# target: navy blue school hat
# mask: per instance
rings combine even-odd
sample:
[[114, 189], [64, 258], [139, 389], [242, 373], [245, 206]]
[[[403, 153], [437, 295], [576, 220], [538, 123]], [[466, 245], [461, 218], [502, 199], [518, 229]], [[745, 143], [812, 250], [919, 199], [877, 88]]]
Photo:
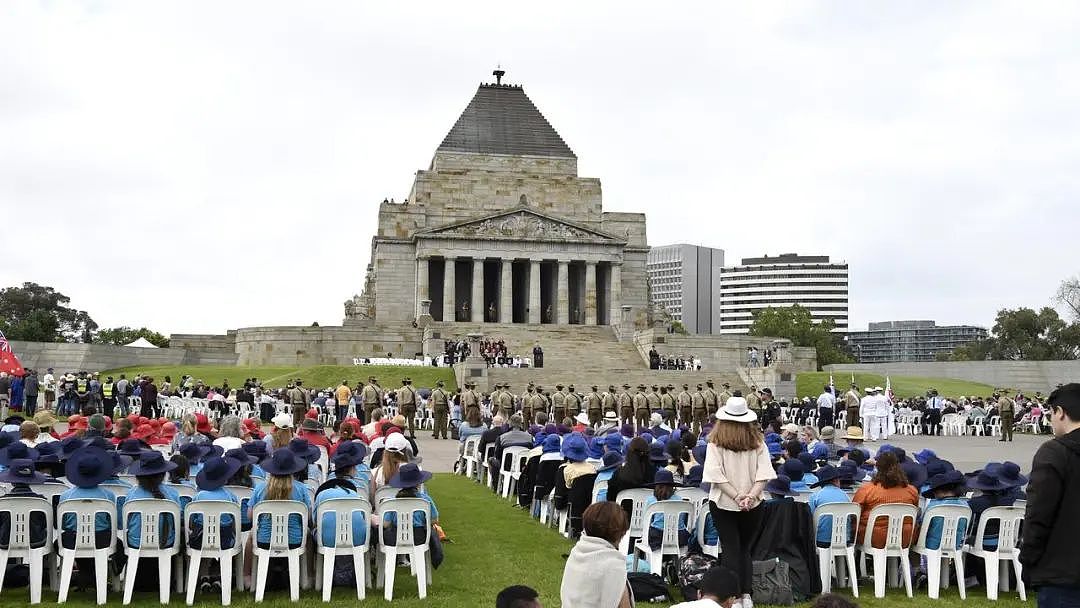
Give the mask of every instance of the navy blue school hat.
[[398, 473], [391, 478], [388, 483], [389, 486], [401, 489], [418, 487], [431, 478], [432, 474], [429, 472], [421, 470], [416, 464], [411, 463], [407, 463], [400, 466]]
[[165, 459], [162, 453], [157, 451], [152, 450], [143, 452], [138, 459], [129, 468], [128, 473], [137, 477], [164, 474], [177, 468], [177, 464]]
[[660, 485], [675, 485], [673, 473], [666, 469], [658, 469], [656, 472], [652, 483], [646, 484], [650, 487], [654, 487]]
[[39, 473], [35, 469], [34, 462], [28, 459], [17, 459], [10, 462], [8, 469], [0, 473], [0, 482], [16, 484], [20, 483], [25, 484], [41, 484], [46, 482], [51, 479], [49, 476]]
[[112, 455], [100, 448], [94, 447], [87, 447], [75, 452], [67, 462], [65, 466], [65, 475], [72, 484], [80, 488], [94, 488], [114, 475], [114, 461]]
[[235, 448], [224, 453], [225, 454], [221, 457], [233, 459], [240, 463], [241, 466], [248, 465], [252, 465], [258, 462], [258, 458], [239, 448]]
[[200, 490], [216, 490], [225, 485], [239, 470], [242, 465], [240, 461], [233, 458], [213, 456], [204, 461], [202, 468], [196, 476], [196, 484]]
[[824, 465], [815, 472], [815, 475], [818, 479], [818, 481], [810, 485], [810, 487], [820, 487], [831, 481], [842, 478], [841, 470], [831, 465]]
[[269, 457], [261, 461], [260, 466], [268, 475], [289, 476], [306, 469], [308, 465], [307, 461], [291, 450], [287, 449], [277, 449]]
[[289, 443], [287, 447], [310, 464], [313, 464], [319, 460], [320, 454], [318, 447], [309, 444], [308, 440], [301, 438], [294, 438]]
[[953, 470], [945, 473], [938, 474], [928, 480], [928, 488], [922, 492], [922, 496], [933, 499], [935, 491], [941, 488], [951, 486], [961, 487], [965, 485], [965, 479], [963, 475], [960, 471]]
[[37, 460], [39, 455], [37, 450], [29, 447], [20, 441], [16, 441], [0, 451], [0, 464], [7, 466], [14, 460], [21, 459]]
[[799, 493], [792, 490], [791, 487], [791, 479], [784, 475], [778, 475], [777, 477], [769, 481], [765, 487], [765, 491], [773, 494], [792, 497], [800, 495]]

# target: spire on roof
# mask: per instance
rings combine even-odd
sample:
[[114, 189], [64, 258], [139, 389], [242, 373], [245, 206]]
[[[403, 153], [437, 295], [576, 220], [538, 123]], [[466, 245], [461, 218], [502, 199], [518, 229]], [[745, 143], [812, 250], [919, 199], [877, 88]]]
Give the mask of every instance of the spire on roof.
[[505, 71], [501, 69], [501, 66], [497, 64], [497, 68], [492, 73], [496, 78], [496, 85], [501, 85], [501, 78], [505, 75]]

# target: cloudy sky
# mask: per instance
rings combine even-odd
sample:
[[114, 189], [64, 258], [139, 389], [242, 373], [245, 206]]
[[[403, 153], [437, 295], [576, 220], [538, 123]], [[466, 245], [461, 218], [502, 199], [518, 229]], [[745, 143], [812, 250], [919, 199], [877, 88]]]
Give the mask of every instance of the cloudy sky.
[[580, 174], [603, 180], [605, 210], [647, 212], [650, 244], [689, 242], [724, 248], [729, 259], [785, 252], [824, 253], [851, 263], [851, 327], [875, 320], [918, 318], [989, 325], [999, 307], [1045, 306], [1062, 278], [1080, 271], [1075, 240], [1080, 223], [1080, 4], [1073, 2], [709, 2], [659, 13], [655, 2], [547, 2], [540, 4], [445, 2], [133, 2], [6, 2], [0, 5], [0, 286], [32, 281], [55, 286], [103, 326], [146, 325], [164, 332], [211, 332], [264, 324], [339, 324], [344, 300], [360, 290], [380, 200], [407, 196], [414, 171], [426, 167], [435, 148], [498, 61], [525, 90], [580, 157]]

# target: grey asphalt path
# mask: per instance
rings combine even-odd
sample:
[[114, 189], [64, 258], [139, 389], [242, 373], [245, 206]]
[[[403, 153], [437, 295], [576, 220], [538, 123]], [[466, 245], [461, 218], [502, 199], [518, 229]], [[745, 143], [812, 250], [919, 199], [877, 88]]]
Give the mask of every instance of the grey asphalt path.
[[[1025, 435], [1016, 434], [1013, 442], [1001, 442], [995, 437], [951, 436], [947, 437], [919, 435], [915, 436], [893, 435], [887, 443], [902, 448], [910, 455], [924, 448], [932, 449], [939, 457], [952, 462], [955, 467], [964, 472], [968, 472], [981, 468], [988, 462], [996, 462], [1011, 461], [1017, 463], [1025, 474], [1029, 472], [1033, 455], [1040, 445], [1052, 437], [1048, 435]], [[864, 445], [873, 452], [885, 441], [871, 442], [867, 441]]]

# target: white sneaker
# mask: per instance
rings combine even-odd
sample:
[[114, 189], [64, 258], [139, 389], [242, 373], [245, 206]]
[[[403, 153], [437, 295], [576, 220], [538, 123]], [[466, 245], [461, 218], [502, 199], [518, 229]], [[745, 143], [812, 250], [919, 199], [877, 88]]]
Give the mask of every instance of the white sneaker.
[[750, 594], [744, 594], [741, 600], [741, 608], [753, 608], [754, 605]]

